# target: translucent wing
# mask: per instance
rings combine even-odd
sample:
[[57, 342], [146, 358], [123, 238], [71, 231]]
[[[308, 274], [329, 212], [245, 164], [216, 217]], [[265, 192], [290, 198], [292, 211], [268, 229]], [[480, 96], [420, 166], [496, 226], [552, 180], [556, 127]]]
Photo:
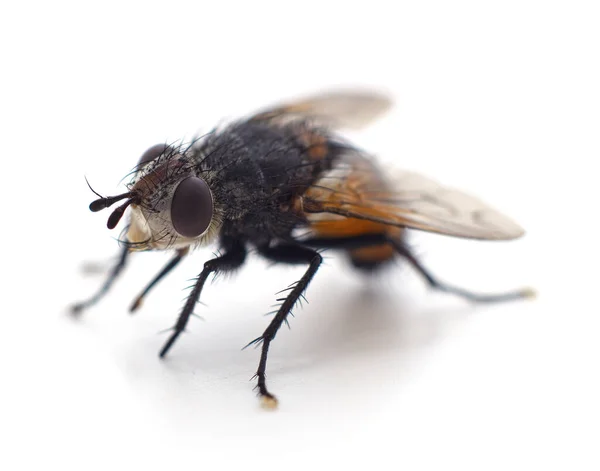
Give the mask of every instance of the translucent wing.
[[391, 178], [381, 174], [371, 161], [361, 156], [355, 156], [327, 174], [316, 184], [307, 191], [302, 200], [304, 210], [315, 230], [340, 222], [340, 218], [370, 221], [392, 226], [405, 227], [459, 237], [489, 240], [508, 240], [520, 237], [525, 231], [513, 221], [476, 198], [454, 189], [447, 188], [432, 180], [412, 172], [395, 172]]
[[263, 111], [253, 116], [250, 120], [256, 120], [276, 122], [285, 122], [300, 118], [313, 118], [320, 124], [334, 128], [359, 129], [368, 125], [389, 109], [392, 104], [391, 99], [383, 94], [370, 91], [357, 91], [335, 91], [314, 95], [298, 101], [283, 104]]

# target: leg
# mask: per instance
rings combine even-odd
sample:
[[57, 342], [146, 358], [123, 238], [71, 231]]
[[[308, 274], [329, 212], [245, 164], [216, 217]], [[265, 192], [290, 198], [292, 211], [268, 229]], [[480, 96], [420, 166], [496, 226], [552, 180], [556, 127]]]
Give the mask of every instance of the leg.
[[490, 302], [488, 303], [507, 301], [523, 298], [532, 297], [535, 293], [530, 289], [522, 289], [504, 293], [492, 294], [479, 294], [438, 281], [414, 256], [405, 244], [399, 241], [390, 238], [389, 243], [393, 245], [396, 252], [408, 260], [411, 265], [425, 278], [429, 285], [433, 288], [460, 296], [468, 300], [476, 302]]
[[126, 263], [129, 253], [130, 253], [126, 244], [121, 250], [121, 254], [117, 263], [111, 270], [107, 279], [98, 291], [92, 296], [86, 300], [75, 304], [71, 308], [71, 312], [74, 314], [80, 314], [85, 309], [97, 303], [109, 290], [114, 282], [122, 271]]
[[208, 277], [212, 273], [225, 272], [235, 270], [243, 264], [246, 256], [246, 250], [243, 244], [239, 241], [235, 241], [228, 245], [224, 254], [209, 261], [205, 262], [203, 270], [197, 278], [193, 289], [187, 299], [183, 309], [173, 329], [174, 331], [160, 352], [159, 356], [163, 359], [178, 337], [184, 330], [202, 291], [204, 285]]
[[282, 303], [275, 316], [263, 334], [248, 345], [262, 343], [261, 357], [256, 375], [259, 394], [267, 407], [274, 407], [278, 404], [276, 399], [266, 388], [266, 368], [269, 346], [282, 324], [287, 321], [287, 317], [293, 307], [305, 290], [318, 269], [322, 261], [322, 257], [317, 251], [300, 246], [286, 245], [285, 246], [267, 247], [259, 249], [260, 253], [267, 258], [277, 262], [292, 264], [309, 264], [309, 268], [298, 282], [294, 284], [288, 296], [282, 299]]
[[433, 288], [460, 296], [471, 301], [480, 302], [497, 302], [508, 301], [523, 298], [532, 297], [535, 293], [530, 289], [523, 289], [510, 292], [495, 294], [480, 294], [471, 292], [467, 290], [444, 283], [436, 279], [414, 256], [406, 245], [400, 241], [389, 237], [384, 234], [368, 234], [346, 238], [321, 238], [309, 239], [302, 242], [304, 244], [316, 247], [348, 250], [375, 245], [380, 245], [384, 243], [388, 243], [392, 245], [397, 253], [408, 260], [411, 265], [425, 278], [429, 285]]
[[176, 254], [164, 268], [155, 277], [144, 289], [135, 299], [130, 308], [131, 313], [135, 312], [141, 305], [145, 296], [150, 292], [155, 285], [173, 269], [177, 266], [182, 259], [189, 251], [189, 247], [182, 249], [178, 249]]

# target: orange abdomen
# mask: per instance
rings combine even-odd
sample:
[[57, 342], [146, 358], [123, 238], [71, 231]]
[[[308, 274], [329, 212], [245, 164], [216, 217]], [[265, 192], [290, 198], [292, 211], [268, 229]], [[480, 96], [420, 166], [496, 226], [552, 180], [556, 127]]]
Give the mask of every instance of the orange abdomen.
[[[375, 222], [359, 219], [341, 217], [338, 219], [330, 219], [319, 221], [318, 220], [311, 223], [311, 229], [316, 236], [324, 238], [341, 238], [350, 237], [368, 234], [386, 234], [398, 239], [402, 236], [402, 229], [395, 227]], [[379, 245], [350, 250], [348, 252], [352, 261], [362, 264], [376, 264], [387, 261], [393, 258], [395, 254], [393, 247], [387, 243]]]

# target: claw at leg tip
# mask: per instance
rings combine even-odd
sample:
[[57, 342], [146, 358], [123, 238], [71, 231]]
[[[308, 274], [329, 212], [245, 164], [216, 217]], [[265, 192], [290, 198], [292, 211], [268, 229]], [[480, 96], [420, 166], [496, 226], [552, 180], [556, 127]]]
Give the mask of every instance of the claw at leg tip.
[[267, 410], [273, 410], [277, 409], [278, 405], [278, 403], [277, 399], [273, 396], [261, 396], [260, 400], [261, 400], [261, 407]]
[[72, 305], [68, 308], [68, 312], [71, 316], [75, 317], [79, 317], [83, 310], [83, 306], [80, 304], [76, 304]]
[[133, 313], [139, 309], [139, 308], [142, 304], [142, 298], [137, 298], [132, 304], [130, 307], [129, 312], [132, 313]]
[[522, 297], [525, 298], [529, 299], [533, 299], [537, 297], [537, 293], [535, 289], [531, 288], [526, 288], [522, 290]]

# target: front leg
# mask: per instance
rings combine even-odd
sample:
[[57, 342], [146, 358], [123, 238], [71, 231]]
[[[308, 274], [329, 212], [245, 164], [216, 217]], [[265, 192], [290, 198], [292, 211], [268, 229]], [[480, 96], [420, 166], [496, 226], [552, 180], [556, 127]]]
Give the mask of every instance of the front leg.
[[305, 290], [322, 262], [322, 256], [315, 250], [301, 246], [289, 245], [259, 248], [259, 252], [268, 259], [278, 262], [292, 264], [309, 264], [309, 268], [298, 282], [294, 285], [289, 294], [284, 300], [275, 316], [263, 334], [248, 345], [262, 343], [262, 350], [258, 369], [256, 373], [258, 391], [266, 407], [273, 408], [277, 406], [277, 399], [268, 390], [266, 386], [266, 368], [269, 346], [282, 324], [287, 321], [287, 317], [293, 307]]
[[104, 297], [108, 292], [125, 267], [130, 253], [128, 245], [124, 245], [121, 249], [121, 252], [117, 263], [112, 268], [107, 278], [101, 287], [94, 295], [83, 301], [77, 303], [71, 306], [71, 310], [72, 314], [77, 315], [81, 314], [86, 309], [94, 305]]
[[160, 352], [159, 356], [163, 359], [178, 337], [184, 330], [198, 300], [204, 285], [209, 275], [213, 273], [232, 271], [240, 267], [245, 260], [246, 254], [246, 247], [239, 241], [232, 241], [225, 246], [225, 254], [205, 262], [204, 268], [197, 278], [193, 289], [187, 299], [183, 309], [173, 329], [174, 331]]
[[130, 308], [131, 313], [135, 312], [141, 305], [144, 299], [153, 288], [159, 282], [170, 272], [176, 267], [183, 258], [183, 257], [187, 255], [189, 251], [189, 247], [187, 247], [182, 249], [178, 249], [175, 256], [168, 263], [151, 281], [144, 289], [135, 299]]

